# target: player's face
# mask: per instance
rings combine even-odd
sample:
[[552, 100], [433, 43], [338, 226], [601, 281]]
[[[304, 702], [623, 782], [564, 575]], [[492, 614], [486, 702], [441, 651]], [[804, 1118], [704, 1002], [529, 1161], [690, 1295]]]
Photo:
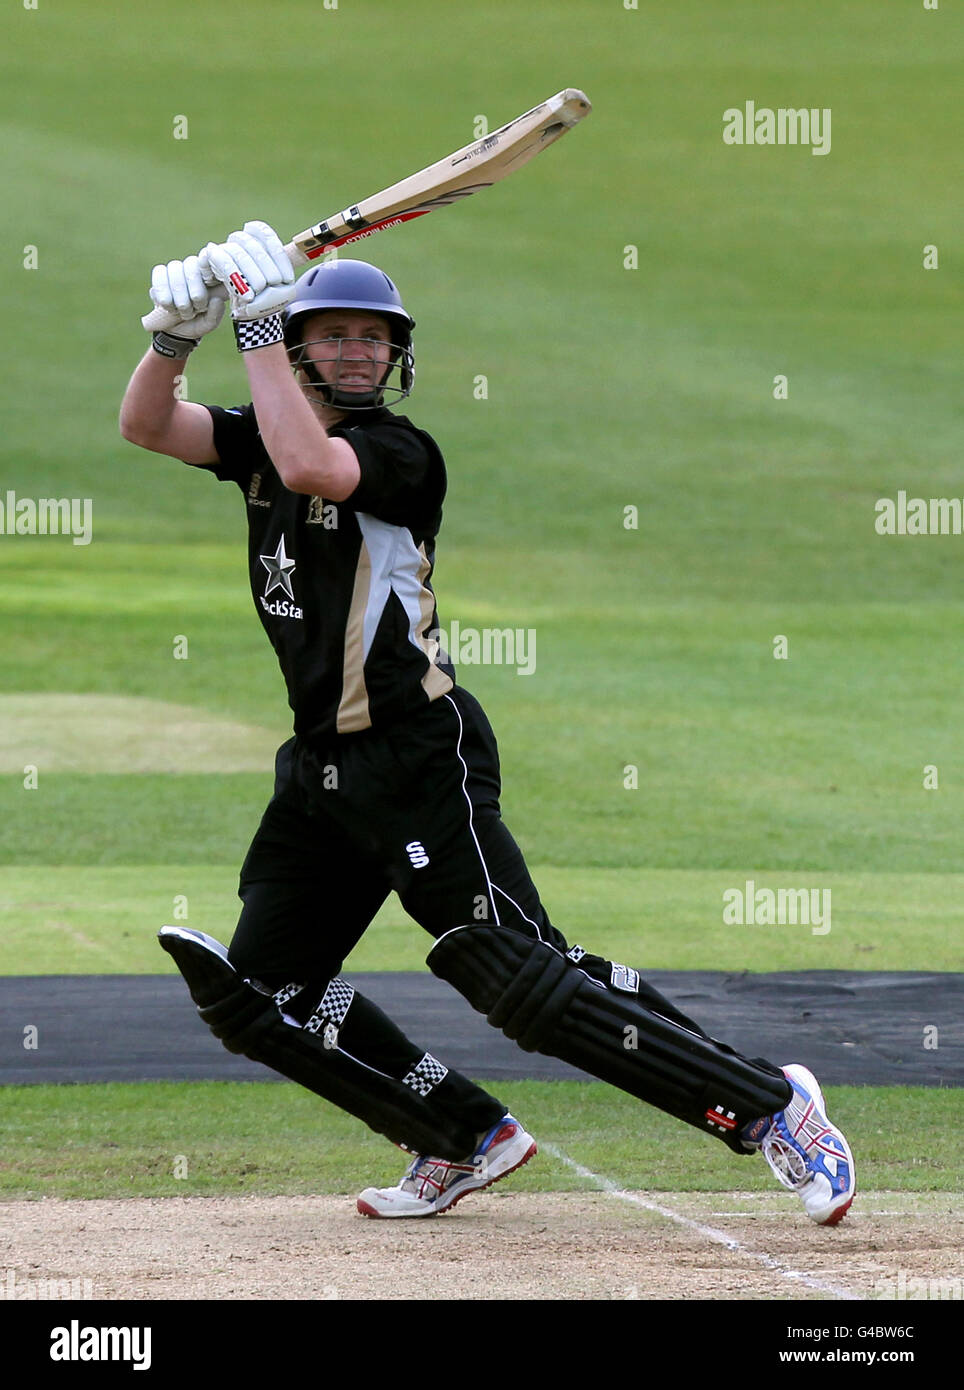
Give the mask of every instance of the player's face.
[[369, 392], [384, 379], [386, 367], [391, 363], [392, 343], [390, 322], [381, 316], [348, 310], [329, 310], [310, 317], [304, 321], [304, 356], [313, 363], [322, 380], [342, 392]]

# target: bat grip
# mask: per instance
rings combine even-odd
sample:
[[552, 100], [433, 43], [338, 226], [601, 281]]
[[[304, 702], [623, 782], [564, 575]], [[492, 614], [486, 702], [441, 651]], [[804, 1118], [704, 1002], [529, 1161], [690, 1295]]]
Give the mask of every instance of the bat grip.
[[[141, 318], [142, 327], [151, 332], [162, 331], [172, 331], [184, 323], [184, 319], [159, 307], [155, 307], [151, 312]], [[227, 298], [227, 291], [222, 285], [211, 288], [211, 298]]]
[[[152, 311], [142, 317], [141, 322], [145, 329], [152, 332], [161, 331], [174, 331], [184, 320], [156, 306]], [[307, 257], [292, 243], [287, 243], [284, 248], [294, 268], [307, 263]], [[212, 297], [227, 298], [227, 292], [223, 285], [217, 285], [211, 291]]]

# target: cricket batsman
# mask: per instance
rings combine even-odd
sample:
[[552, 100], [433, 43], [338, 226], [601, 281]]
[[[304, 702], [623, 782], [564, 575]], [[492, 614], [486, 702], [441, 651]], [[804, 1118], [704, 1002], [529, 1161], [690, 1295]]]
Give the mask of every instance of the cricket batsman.
[[[436, 640], [439, 624], [432, 578], [446, 479], [444, 460], [432, 437], [390, 408], [409, 396], [415, 380], [414, 321], [388, 275], [361, 260], [317, 264], [298, 280], [277, 234], [255, 220], [197, 256], [154, 267], [151, 298], [178, 320], [176, 328], [155, 334], [124, 395], [119, 424], [125, 439], [237, 485], [246, 510], [252, 601], [285, 677], [295, 732], [277, 753], [274, 790], [240, 871], [241, 916], [229, 948], [197, 930], [166, 926], [160, 938], [184, 975], [201, 1017], [228, 1049], [264, 1063], [339, 1106], [409, 1152], [413, 1161], [396, 1187], [362, 1191], [357, 1210], [373, 1218], [420, 1217], [440, 1213], [530, 1161], [537, 1144], [503, 1104], [407, 1036], [340, 976], [343, 963], [391, 892], [433, 939], [427, 964], [523, 1049], [553, 1055], [719, 1139], [737, 1154], [762, 1153], [780, 1182], [799, 1196], [811, 1220], [832, 1227], [846, 1214], [856, 1190], [853, 1158], [843, 1134], [828, 1121], [821, 1089], [806, 1067], [745, 1058], [708, 1035], [629, 968], [570, 944], [549, 920], [516, 843], [501, 819], [499, 754], [490, 724]], [[227, 409], [178, 400], [174, 387], [189, 354], [218, 326], [225, 308], [224, 287], [251, 402]]]

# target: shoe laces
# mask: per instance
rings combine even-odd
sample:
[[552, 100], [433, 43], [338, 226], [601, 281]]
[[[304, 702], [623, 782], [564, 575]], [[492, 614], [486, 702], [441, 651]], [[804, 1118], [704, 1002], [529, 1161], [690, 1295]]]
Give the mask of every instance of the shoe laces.
[[776, 1117], [761, 1145], [761, 1149], [775, 1175], [786, 1187], [797, 1190], [815, 1177], [814, 1161], [822, 1153], [838, 1158], [843, 1157], [835, 1132], [822, 1113], [815, 1098], [811, 1097], [804, 1102], [795, 1090], [794, 1098], [782, 1114]]
[[428, 1157], [418, 1157], [413, 1162], [399, 1185], [403, 1190], [422, 1198], [441, 1195], [459, 1174], [474, 1174], [478, 1167], [477, 1162], [456, 1163], [445, 1160]]
[[774, 1125], [761, 1143], [761, 1151], [778, 1180], [788, 1189], [797, 1190], [814, 1177], [803, 1153], [790, 1142], [784, 1139]]

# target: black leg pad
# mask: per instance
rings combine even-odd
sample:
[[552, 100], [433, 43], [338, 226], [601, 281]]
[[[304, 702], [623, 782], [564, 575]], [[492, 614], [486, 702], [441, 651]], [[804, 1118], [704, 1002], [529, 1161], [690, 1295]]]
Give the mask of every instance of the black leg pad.
[[761, 1059], [748, 1060], [718, 1042], [646, 1007], [637, 994], [614, 989], [592, 978], [552, 946], [503, 927], [480, 924], [453, 929], [440, 938], [427, 958], [433, 973], [452, 984], [479, 1012], [527, 1051], [537, 1051], [565, 1061], [697, 1127], [724, 1139], [736, 1152], [743, 1152], [738, 1133], [751, 1121], [783, 1109], [791, 1096], [789, 1084], [780, 1069]]
[[160, 944], [174, 959], [187, 983], [200, 1015], [228, 1050], [264, 1064], [365, 1122], [374, 1131], [413, 1152], [459, 1161], [476, 1149], [477, 1135], [435, 1099], [431, 1091], [447, 1073], [442, 1066], [435, 1075], [416, 1074], [408, 1084], [360, 1061], [338, 1045], [337, 1027], [312, 1032], [285, 1021], [273, 996], [261, 993], [240, 977], [228, 961], [225, 947], [205, 934], [180, 927], [164, 927], [159, 934]]

